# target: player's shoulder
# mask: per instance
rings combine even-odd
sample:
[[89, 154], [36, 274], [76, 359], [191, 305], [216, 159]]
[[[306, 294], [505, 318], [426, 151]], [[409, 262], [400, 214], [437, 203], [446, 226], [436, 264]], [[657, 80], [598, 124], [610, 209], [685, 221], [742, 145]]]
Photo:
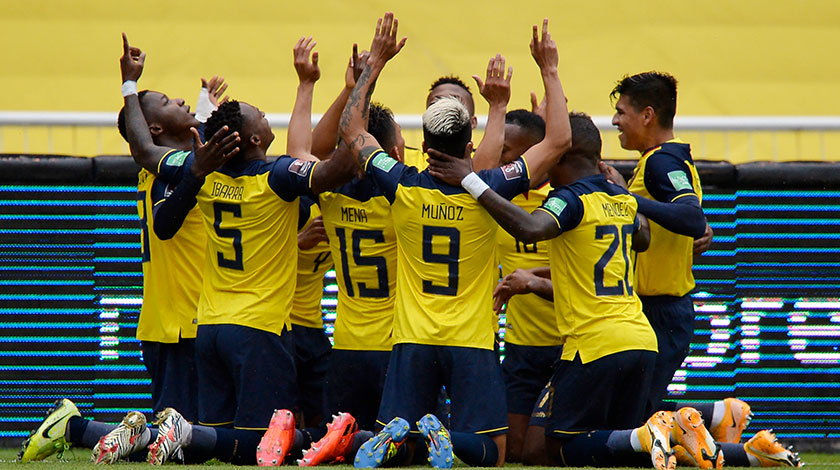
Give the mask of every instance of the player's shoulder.
[[647, 152], [649, 163], [661, 162], [668, 160], [680, 162], [688, 162], [693, 163], [690, 145], [677, 139], [675, 139], [661, 144]]

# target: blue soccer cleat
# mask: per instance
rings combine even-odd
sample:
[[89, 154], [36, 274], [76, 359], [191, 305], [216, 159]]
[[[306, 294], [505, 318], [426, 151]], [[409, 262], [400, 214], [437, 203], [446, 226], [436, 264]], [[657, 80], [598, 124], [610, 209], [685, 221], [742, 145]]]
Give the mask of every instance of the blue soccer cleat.
[[395, 417], [377, 434], [362, 445], [359, 449], [354, 460], [354, 468], [377, 468], [382, 466], [393, 458], [397, 453], [398, 449], [402, 446], [409, 431], [409, 425], [407, 421], [399, 417]]
[[452, 468], [454, 459], [452, 445], [449, 433], [436, 416], [432, 414], [427, 414], [417, 422], [418, 429], [425, 438], [428, 449], [429, 459], [430, 464], [435, 468]]

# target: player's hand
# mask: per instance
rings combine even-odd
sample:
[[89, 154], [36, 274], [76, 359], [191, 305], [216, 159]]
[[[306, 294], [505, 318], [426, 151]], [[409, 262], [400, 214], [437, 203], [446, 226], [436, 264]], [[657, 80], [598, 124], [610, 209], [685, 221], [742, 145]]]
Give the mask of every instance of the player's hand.
[[140, 77], [143, 71], [146, 54], [138, 48], [130, 46], [125, 33], [122, 33], [123, 50], [123, 54], [120, 59], [121, 76], [122, 82], [129, 81], [137, 81]]
[[429, 164], [429, 173], [436, 178], [452, 186], [460, 187], [462, 179], [473, 171], [471, 158], [459, 158], [451, 156], [430, 148], [426, 150], [430, 158], [426, 159]]
[[192, 174], [200, 179], [211, 173], [219, 168], [232, 157], [238, 153], [240, 149], [238, 145], [240, 138], [238, 132], [229, 133], [229, 126], [223, 126], [208, 140], [206, 144], [202, 144], [198, 132], [195, 128], [190, 128], [193, 135], [193, 146], [195, 154], [195, 158], [191, 167]]
[[206, 88], [208, 91], [208, 97], [211, 103], [216, 109], [221, 104], [227, 102], [230, 97], [226, 95], [220, 99], [228, 87], [228, 85], [224, 81], [224, 77], [214, 75], [210, 80], [201, 77], [202, 88]]
[[379, 18], [377, 22], [376, 31], [371, 45], [369, 62], [375, 66], [384, 66], [386, 62], [392, 58], [402, 49], [408, 39], [405, 37], [398, 41], [397, 39], [398, 27], [398, 20], [394, 16], [393, 12], [386, 12], [383, 18]]
[[364, 50], [360, 54], [358, 51], [358, 45], [354, 43], [353, 46], [353, 51], [348, 64], [345, 74], [345, 84], [346, 88], [350, 89], [354, 88], [356, 83], [362, 72], [369, 56], [369, 52]]
[[476, 75], [472, 76], [476, 82], [480, 93], [491, 106], [496, 105], [500, 105], [507, 106], [511, 94], [510, 87], [510, 83], [513, 71], [512, 66], [508, 68], [507, 76], [505, 76], [505, 59], [501, 54], [497, 54], [495, 57], [491, 58], [488, 64], [485, 81], [482, 81], [480, 77]]
[[711, 246], [714, 234], [709, 224], [707, 222], [705, 231], [702, 237], [694, 240], [693, 249], [693, 254], [695, 257], [699, 256], [707, 250]]
[[317, 51], [311, 52], [317, 43], [310, 36], [299, 39], [293, 50], [294, 56], [294, 66], [299, 78], [300, 83], [310, 83], [314, 84], [320, 77], [320, 70], [318, 65], [319, 55]]
[[521, 269], [517, 269], [503, 278], [496, 287], [493, 292], [494, 302], [494, 311], [499, 313], [503, 307], [513, 295], [524, 294], [530, 292], [528, 287], [530, 279], [536, 276], [528, 271]]
[[613, 167], [601, 161], [599, 164], [599, 169], [601, 173], [605, 176], [608, 181], [621, 187], [627, 190], [627, 185], [625, 180], [623, 176]]
[[298, 233], [298, 248], [304, 250], [313, 248], [319, 243], [328, 241], [326, 230], [323, 223], [323, 218], [319, 215], [312, 220], [307, 226]]
[[534, 59], [542, 71], [549, 71], [556, 70], [559, 62], [559, 57], [556, 43], [551, 39], [551, 35], [548, 31], [548, 19], [544, 18], [542, 26], [542, 32], [538, 35], [538, 25], [533, 25], [532, 37], [530, 45], [531, 53]]
[[530, 97], [532, 112], [545, 120], [546, 116], [546, 99], [545, 94], [540, 102], [538, 101], [536, 93], [533, 91], [530, 92]]

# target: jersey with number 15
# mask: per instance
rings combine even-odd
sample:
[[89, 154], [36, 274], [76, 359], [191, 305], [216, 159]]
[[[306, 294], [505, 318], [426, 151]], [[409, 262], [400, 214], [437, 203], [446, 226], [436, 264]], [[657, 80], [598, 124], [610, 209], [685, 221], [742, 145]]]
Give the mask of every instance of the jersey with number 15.
[[[427, 170], [420, 172], [393, 159], [381, 149], [369, 157], [365, 165], [366, 174], [376, 181], [390, 203], [397, 240], [398, 271], [394, 326], [394, 344], [407, 343], [494, 349], [492, 291], [498, 279], [498, 266], [496, 262], [496, 232], [498, 225], [473, 197], [462, 188], [450, 186], [432, 177]], [[480, 177], [499, 194], [509, 199], [527, 190], [530, 183], [526, 161], [521, 158], [505, 166], [480, 172]]]
[[[198, 324], [235, 324], [280, 334], [288, 327], [296, 281], [297, 261], [297, 232], [299, 212], [299, 196], [311, 194], [309, 188], [312, 171], [316, 163], [283, 156], [273, 162], [232, 160], [206, 177], [197, 198], [208, 237], [203, 286], [198, 311]], [[169, 181], [179, 181], [182, 173], [190, 168], [195, 155], [185, 152], [172, 152], [161, 161], [159, 174]]]

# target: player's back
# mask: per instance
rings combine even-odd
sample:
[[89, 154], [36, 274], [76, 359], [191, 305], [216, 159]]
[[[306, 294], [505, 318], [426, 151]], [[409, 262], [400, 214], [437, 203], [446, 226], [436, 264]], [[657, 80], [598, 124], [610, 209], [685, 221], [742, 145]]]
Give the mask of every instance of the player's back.
[[334, 337], [336, 349], [357, 350], [389, 351], [392, 346], [394, 307], [396, 293], [397, 245], [389, 201], [371, 178], [356, 178], [331, 192], [320, 193], [319, 197], [324, 222], [336, 271], [336, 278], [339, 288]]
[[[323, 328], [323, 321], [321, 304], [324, 288], [324, 276], [333, 266], [328, 242], [322, 241], [312, 247], [298, 250], [296, 283], [290, 320], [293, 325], [298, 325], [310, 328]], [[318, 205], [310, 197], [301, 196], [299, 203], [299, 213], [298, 224], [299, 230], [303, 229], [321, 215]]]
[[550, 249], [552, 279], [564, 280], [554, 284], [555, 307], [559, 329], [565, 340], [563, 359], [571, 360], [579, 352], [583, 363], [617, 352], [634, 349], [656, 350], [656, 338], [642, 311], [641, 303], [633, 288], [632, 238], [636, 225], [637, 204], [633, 196], [623, 189], [606, 181], [602, 174], [583, 178], [570, 185], [553, 190], [541, 208], [555, 216], [564, 233], [551, 240]]

